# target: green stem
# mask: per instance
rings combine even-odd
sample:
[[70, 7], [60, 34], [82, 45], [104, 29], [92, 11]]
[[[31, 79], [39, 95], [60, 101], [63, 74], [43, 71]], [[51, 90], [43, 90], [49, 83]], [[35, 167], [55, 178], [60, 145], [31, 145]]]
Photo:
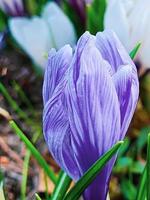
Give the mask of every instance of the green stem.
[[146, 186], [147, 172], [147, 165], [146, 165], [143, 171], [142, 175], [140, 179], [140, 181], [137, 192], [136, 200], [145, 200], [146, 192]]

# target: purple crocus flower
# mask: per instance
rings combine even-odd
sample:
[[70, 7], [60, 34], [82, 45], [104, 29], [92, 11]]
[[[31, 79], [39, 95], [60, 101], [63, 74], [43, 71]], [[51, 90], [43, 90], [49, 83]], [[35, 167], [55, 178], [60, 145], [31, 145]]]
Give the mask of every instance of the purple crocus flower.
[[[124, 138], [132, 118], [137, 103], [139, 92], [139, 85], [136, 67], [115, 34], [110, 31], [105, 31], [94, 36], [87, 32], [79, 39], [77, 46], [73, 55], [71, 47], [67, 45], [57, 52], [54, 49], [50, 51], [47, 67], [45, 73], [43, 89], [44, 110], [43, 117], [43, 125], [44, 135], [50, 151], [57, 162], [61, 167], [65, 171], [76, 181], [88, 170], [90, 166], [116, 143]], [[110, 176], [116, 158], [112, 158], [108, 163], [96, 179], [86, 190], [83, 195], [84, 200], [104, 200], [107, 194]]]
[[11, 16], [22, 16], [24, 15], [24, 11], [23, 2], [22, 0], [8, 0], [10, 1], [6, 0], [0, 0], [0, 9], [1, 9], [7, 14]]

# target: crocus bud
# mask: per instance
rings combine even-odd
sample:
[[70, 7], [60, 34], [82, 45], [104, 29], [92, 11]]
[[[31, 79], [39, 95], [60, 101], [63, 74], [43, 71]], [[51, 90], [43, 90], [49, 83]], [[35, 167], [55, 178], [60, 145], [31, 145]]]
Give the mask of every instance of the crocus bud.
[[[116, 143], [124, 138], [134, 113], [138, 98], [139, 92], [139, 85], [136, 67], [126, 51], [116, 36], [113, 32], [105, 31], [94, 36], [87, 32], [81, 36], [78, 42], [74, 54], [70, 46], [62, 47], [57, 53], [54, 49], [50, 51], [47, 66], [45, 73], [43, 89], [44, 110], [43, 117], [43, 132], [50, 151], [57, 162], [66, 173], [71, 176], [74, 180], [78, 180], [91, 166], [96, 161]], [[83, 195], [85, 200], [102, 200], [106, 199], [111, 172], [115, 161], [115, 156], [108, 163], [92, 184], [88, 187]]]
[[4, 13], [5, 12], [7, 14], [11, 16], [20, 16], [24, 15], [24, 11], [23, 2], [22, 0], [0, 0], [0, 9], [2, 9]]
[[149, 54], [150, 46], [150, 37], [149, 39], [150, 31], [150, 9], [149, 0], [134, 0], [136, 1], [130, 0], [109, 0], [107, 9], [105, 15], [105, 28], [112, 29], [116, 32], [122, 42], [129, 52], [140, 42], [141, 46], [137, 55], [137, 61], [141, 63], [145, 68], [150, 68], [150, 52]]
[[58, 6], [55, 2], [49, 2], [44, 8], [41, 17], [35, 16], [31, 18], [23, 17], [19, 17], [10, 19], [9, 23], [9, 27], [12, 34], [14, 38], [22, 48], [31, 58], [35, 64], [43, 69], [44, 69], [46, 61], [45, 57], [44, 56], [51, 48], [55, 48], [58, 49], [67, 44], [74, 46], [76, 41], [76, 37], [73, 25], [69, 19]]

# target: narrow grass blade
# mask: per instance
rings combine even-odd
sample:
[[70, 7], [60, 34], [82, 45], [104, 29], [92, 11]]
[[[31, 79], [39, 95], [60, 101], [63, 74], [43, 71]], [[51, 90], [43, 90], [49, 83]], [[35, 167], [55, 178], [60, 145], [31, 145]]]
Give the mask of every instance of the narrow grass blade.
[[130, 52], [130, 55], [131, 59], [134, 59], [141, 45], [141, 43], [138, 43], [136, 47]]
[[[31, 120], [28, 116], [18, 105], [10, 95], [8, 91], [4, 85], [0, 82], [0, 93], [1, 91], [3, 95], [13, 110], [17, 113], [20, 118], [24, 119], [26, 123], [32, 127], [32, 129], [36, 131], [37, 132], [41, 133], [42, 131], [41, 132], [41, 127], [37, 124], [35, 124], [33, 120]], [[33, 114], [35, 114], [34, 111]]]
[[57, 179], [54, 173], [47, 163], [42, 156], [38, 151], [28, 139], [17, 125], [12, 119], [9, 123], [10, 123], [10, 125], [12, 128], [20, 138], [25, 144], [29, 150], [30, 150], [32, 154], [39, 164], [43, 169], [48, 176], [53, 182], [55, 184], [57, 181]]
[[36, 192], [35, 194], [36, 200], [42, 200], [38, 194]]
[[26, 200], [26, 190], [27, 184], [28, 170], [30, 158], [31, 152], [30, 154], [30, 150], [27, 150], [26, 155], [24, 159], [23, 168], [22, 175], [21, 190], [21, 200]]
[[148, 135], [148, 140], [147, 155], [147, 200], [150, 200], [150, 132]]
[[64, 200], [78, 200], [80, 196], [81, 196], [84, 191], [97, 176], [100, 172], [104, 166], [113, 156], [119, 149], [123, 143], [123, 141], [120, 141], [113, 147], [97, 161], [93, 164], [93, 165], [79, 180], [75, 185], [68, 193], [65, 197]]
[[143, 171], [143, 173], [141, 177], [139, 186], [137, 192], [138, 190], [136, 200], [145, 200], [146, 194], [146, 187], [147, 173], [147, 167], [146, 165]]
[[10, 105], [12, 109], [16, 112], [18, 113], [16, 114], [20, 115], [18, 116], [26, 120], [27, 121], [28, 121], [28, 117], [24, 111], [22, 111], [18, 105], [13, 99], [8, 92], [4, 85], [0, 82], [0, 90]]
[[15, 81], [12, 82], [12, 83], [14, 90], [18, 93], [20, 98], [21, 98], [22, 102], [24, 102], [29, 109], [33, 111], [33, 107], [30, 101], [25, 93], [19, 84]]
[[58, 183], [55, 187], [55, 189], [52, 195], [51, 200], [62, 200], [66, 193], [69, 187], [72, 180], [71, 179], [65, 172], [61, 172], [58, 182]]
[[[26, 196], [27, 182], [28, 175], [29, 163], [31, 155], [31, 153], [29, 149], [27, 149], [26, 154], [24, 160], [22, 174], [21, 190], [21, 200], [26, 200]], [[33, 136], [32, 139], [32, 143], [34, 144], [37, 140], [39, 136], [40, 132], [36, 132]]]

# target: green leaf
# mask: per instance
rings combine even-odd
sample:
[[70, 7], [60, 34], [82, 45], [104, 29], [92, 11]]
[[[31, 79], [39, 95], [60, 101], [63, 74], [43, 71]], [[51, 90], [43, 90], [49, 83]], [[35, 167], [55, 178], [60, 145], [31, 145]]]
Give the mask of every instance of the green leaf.
[[130, 180], [124, 179], [123, 180], [121, 184], [121, 189], [123, 193], [125, 198], [128, 200], [134, 200], [136, 196], [136, 188], [135, 187]]
[[148, 140], [147, 155], [147, 200], [150, 200], [150, 132], [148, 135]]
[[62, 200], [66, 193], [69, 187], [72, 180], [71, 179], [65, 172], [61, 172], [58, 182], [58, 184], [56, 184], [55, 189], [52, 195], [51, 200]]
[[136, 200], [145, 200], [146, 194], [146, 188], [147, 174], [147, 167], [146, 165], [143, 171], [143, 173], [141, 177], [137, 192]]
[[54, 173], [47, 163], [42, 156], [38, 151], [28, 139], [25, 135], [13, 120], [12, 120], [9, 122], [11, 127], [16, 133], [25, 144], [27, 147], [31, 152], [34, 157], [40, 165], [43, 168], [45, 172], [48, 176], [53, 182], [55, 184], [57, 181], [57, 179]]
[[138, 43], [136, 47], [130, 52], [130, 55], [131, 59], [134, 59], [141, 45], [141, 43]]
[[130, 139], [127, 137], [126, 137], [123, 144], [120, 149], [118, 155], [118, 157], [121, 157], [126, 153], [129, 148], [130, 143]]
[[88, 170], [87, 171], [78, 181], [75, 185], [68, 193], [65, 197], [64, 200], [78, 200], [78, 199], [84, 191], [97, 176], [105, 165], [112, 157], [118, 150], [121, 146], [123, 143], [123, 141], [120, 141], [106, 153], [92, 165], [92, 167]]
[[104, 27], [104, 23], [103, 25], [104, 19], [104, 15], [106, 7], [106, 0], [93, 0], [93, 2], [91, 4], [87, 5], [86, 10], [87, 20], [86, 27], [87, 25], [87, 30], [88, 30], [93, 34], [95, 34], [100, 31], [103, 31]]

